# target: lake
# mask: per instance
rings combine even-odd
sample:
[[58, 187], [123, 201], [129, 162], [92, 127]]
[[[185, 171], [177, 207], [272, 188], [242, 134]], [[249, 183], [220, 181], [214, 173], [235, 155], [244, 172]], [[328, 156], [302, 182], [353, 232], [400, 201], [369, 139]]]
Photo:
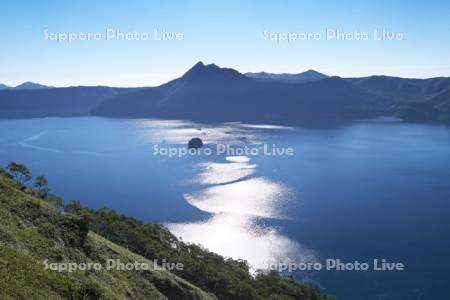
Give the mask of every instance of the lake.
[[[143, 220], [166, 224], [174, 234], [189, 242], [201, 243], [207, 248], [225, 256], [247, 259], [254, 269], [289, 263], [299, 265], [303, 262], [324, 262], [328, 259], [339, 259], [343, 262], [372, 262], [376, 259], [404, 264], [404, 271], [350, 271], [324, 270], [296, 271], [289, 274], [319, 287], [323, 292], [336, 295], [338, 299], [445, 299], [448, 293], [450, 238], [450, 127], [436, 125], [410, 124], [387, 118], [368, 120], [331, 128], [301, 128], [233, 123], [210, 125], [193, 123], [188, 121], [134, 120], [87, 117], [83, 118], [52, 118], [17, 120], [0, 120], [0, 165], [5, 166], [11, 161], [27, 164], [34, 175], [46, 175], [52, 192], [64, 197], [66, 201], [77, 199], [84, 205], [94, 208], [108, 207]], [[206, 143], [202, 153], [186, 153], [186, 145], [191, 137], [200, 137]]]

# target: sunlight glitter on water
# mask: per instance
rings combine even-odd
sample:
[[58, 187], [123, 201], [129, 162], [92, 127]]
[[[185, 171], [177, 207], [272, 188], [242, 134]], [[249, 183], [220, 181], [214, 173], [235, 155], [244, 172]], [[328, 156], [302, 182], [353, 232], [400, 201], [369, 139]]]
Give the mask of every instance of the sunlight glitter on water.
[[[287, 217], [282, 210], [291, 197], [291, 189], [280, 182], [276, 182], [268, 178], [256, 176], [258, 166], [251, 162], [251, 158], [246, 156], [225, 156], [222, 161], [203, 161], [193, 166], [198, 172], [190, 182], [199, 186], [197, 191], [184, 194], [186, 201], [193, 206], [211, 215], [207, 219], [195, 222], [166, 224], [173, 233], [187, 242], [199, 244], [208, 249], [227, 257], [247, 260], [252, 269], [266, 269], [269, 264], [288, 262], [312, 261], [316, 260], [312, 251], [302, 248], [300, 244], [281, 234], [280, 229], [261, 224], [261, 219], [281, 219]], [[239, 144], [252, 145], [261, 144], [262, 130], [285, 130], [290, 128], [234, 123], [227, 123], [214, 126], [181, 121], [167, 121], [163, 122], [150, 120], [138, 121], [138, 126], [144, 140], [150, 143], [186, 144], [188, 140], [194, 137], [199, 137], [207, 144], [220, 144], [234, 145]]]

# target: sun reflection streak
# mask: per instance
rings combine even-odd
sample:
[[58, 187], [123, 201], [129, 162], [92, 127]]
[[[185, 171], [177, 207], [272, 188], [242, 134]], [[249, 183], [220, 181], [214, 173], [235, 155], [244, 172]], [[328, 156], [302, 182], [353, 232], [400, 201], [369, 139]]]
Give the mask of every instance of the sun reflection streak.
[[[263, 225], [261, 221], [273, 219], [281, 219], [286, 217], [283, 208], [291, 195], [291, 190], [283, 184], [261, 176], [254, 177], [258, 165], [251, 163], [251, 158], [246, 156], [229, 156], [224, 158], [224, 162], [205, 162], [197, 163], [198, 173], [191, 182], [204, 187], [199, 190], [183, 195], [187, 202], [199, 209], [210, 214], [209, 218], [201, 221], [189, 223], [176, 223], [166, 224], [172, 233], [187, 242], [199, 244], [210, 250], [227, 257], [247, 260], [252, 270], [265, 269], [271, 264], [276, 263], [297, 262], [306, 261], [310, 262], [318, 260], [312, 251], [304, 248], [298, 243], [281, 234], [280, 229], [272, 226]], [[146, 143], [186, 144], [188, 140], [194, 137], [199, 137], [207, 144], [260, 144], [262, 133], [266, 130], [289, 130], [290, 128], [234, 123], [228, 123], [215, 126], [182, 121], [139, 120], [136, 124], [140, 129], [142, 140]]]

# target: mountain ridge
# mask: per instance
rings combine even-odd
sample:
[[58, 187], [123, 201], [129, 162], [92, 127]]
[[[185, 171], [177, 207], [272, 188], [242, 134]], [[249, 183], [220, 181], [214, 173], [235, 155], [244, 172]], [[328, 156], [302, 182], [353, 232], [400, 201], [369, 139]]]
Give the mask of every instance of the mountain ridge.
[[[236, 70], [198, 63], [179, 78], [159, 87], [144, 89], [138, 92], [124, 94], [111, 98], [100, 104], [92, 110], [93, 115], [122, 117], [184, 118], [198, 121], [211, 122], [233, 121], [301, 124], [315, 122], [314, 118], [330, 121], [349, 119], [370, 116], [372, 112], [364, 112], [364, 105], [359, 105], [358, 102], [367, 102], [371, 109], [377, 104], [374, 99], [379, 97], [350, 84], [338, 77], [329, 77], [319, 80], [314, 80], [297, 83], [288, 83], [280, 81], [264, 81], [255, 80], [244, 75]], [[350, 108], [348, 103], [353, 103], [354, 107]], [[357, 100], [354, 95], [359, 95]]]
[[[235, 121], [297, 125], [314, 125], [318, 123], [339, 123], [384, 115], [400, 117], [407, 121], [434, 122], [450, 122], [450, 78], [444, 77], [425, 79], [413, 79], [384, 76], [372, 76], [357, 78], [344, 78], [322, 74], [312, 70], [306, 71], [309, 79], [298, 80], [271, 78], [272, 73], [264, 73], [265, 79], [258, 79], [230, 68], [222, 68], [214, 64], [206, 65], [202, 62], [198, 62], [180, 77], [159, 86], [139, 88], [87, 87], [52, 88], [31, 90], [0, 90], [0, 118], [20, 118], [54, 116], [84, 116], [93, 115], [109, 117], [144, 118], [173, 118], [207, 122]], [[295, 76], [299, 74], [280, 74], [284, 76]]]
[[34, 89], [40, 89], [55, 88], [51, 86], [41, 85], [41, 84], [28, 81], [14, 87], [8, 86], [4, 84], [0, 84], [0, 90], [6, 90], [4, 89], [15, 90]]
[[49, 86], [41, 85], [41, 84], [28, 81], [27, 81], [15, 87], [14, 89], [42, 89], [53, 88]]
[[259, 72], [255, 73], [249, 72], [243, 74], [251, 78], [259, 80], [277, 80], [289, 82], [302, 82], [314, 80], [323, 79], [329, 77], [329, 76], [314, 70], [310, 69], [300, 73], [295, 74], [287, 73], [275, 73]]

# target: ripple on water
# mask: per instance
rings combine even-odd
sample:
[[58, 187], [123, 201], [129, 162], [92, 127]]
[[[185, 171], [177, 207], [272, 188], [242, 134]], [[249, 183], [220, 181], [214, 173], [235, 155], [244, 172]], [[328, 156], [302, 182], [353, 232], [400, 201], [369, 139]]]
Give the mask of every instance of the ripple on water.
[[221, 184], [228, 183], [239, 180], [243, 178], [253, 174], [257, 166], [253, 164], [248, 164], [250, 158], [244, 157], [227, 157], [228, 163], [222, 163], [208, 162], [197, 164], [201, 171], [199, 175], [195, 179], [194, 177], [194, 182], [202, 184]]
[[[212, 214], [209, 218], [198, 222], [167, 224], [168, 228], [177, 236], [181, 237], [184, 241], [202, 245], [209, 250], [234, 259], [243, 259], [248, 262], [252, 270], [268, 268], [269, 264], [308, 261], [316, 261], [314, 253], [280, 233], [279, 229], [261, 224], [260, 219], [279, 219], [284, 217], [282, 209], [291, 192], [289, 188], [283, 184], [264, 177], [251, 177], [256, 173], [257, 164], [250, 164], [250, 158], [245, 156], [227, 156], [224, 162], [203, 162], [197, 165], [199, 173], [192, 182], [203, 185], [212, 185], [194, 192], [185, 194], [185, 198], [190, 204], [203, 211]], [[188, 138], [199, 136], [208, 143], [238, 143], [245, 137], [246, 142], [258, 143], [258, 135], [253, 131], [265, 129], [261, 127], [247, 127], [238, 123], [230, 123], [217, 127], [195, 127], [191, 124], [170, 123], [162, 126], [161, 130], [152, 131], [151, 142], [158, 142], [162, 140], [169, 143], [185, 143]], [[142, 126], [151, 125], [147, 123]]]
[[260, 269], [267, 269], [270, 264], [307, 261], [309, 262], [316, 261], [315, 255], [312, 251], [303, 248], [296, 242], [282, 235], [274, 227], [263, 227], [257, 224], [254, 218], [244, 215], [224, 213], [214, 215], [205, 221], [193, 223], [172, 224], [168, 224], [170, 231], [177, 236], [181, 237], [185, 241], [202, 245], [211, 251], [218, 253], [226, 257], [246, 260], [253, 270]]
[[282, 218], [280, 201], [286, 196], [289, 191], [284, 185], [274, 182], [262, 177], [258, 177], [222, 185], [213, 186], [202, 190], [183, 195], [189, 203], [203, 211], [211, 213], [232, 213], [257, 217], [274, 218]]

